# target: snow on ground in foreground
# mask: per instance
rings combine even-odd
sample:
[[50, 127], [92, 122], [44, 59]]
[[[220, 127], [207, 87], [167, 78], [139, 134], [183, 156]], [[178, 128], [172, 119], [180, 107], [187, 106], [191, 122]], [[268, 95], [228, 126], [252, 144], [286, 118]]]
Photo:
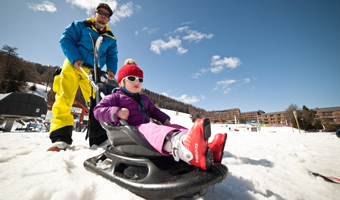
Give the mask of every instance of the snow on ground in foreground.
[[[251, 132], [241, 128], [239, 132], [231, 131], [223, 125], [212, 125], [213, 135], [219, 132], [228, 132], [228, 138], [224, 153], [223, 163], [229, 168], [229, 175], [223, 182], [208, 189], [207, 194], [199, 199], [209, 200], [214, 199], [218, 200], [233, 199], [277, 199], [300, 200], [339, 199], [340, 193], [340, 185], [327, 182], [321, 178], [310, 175], [309, 170], [325, 175], [340, 176], [340, 139], [332, 133], [300, 133], [290, 128], [261, 129], [261, 132]], [[83, 162], [88, 158], [99, 154], [105, 150], [97, 147], [88, 148], [88, 141], [84, 141], [85, 133], [73, 132], [75, 151], [49, 152], [45, 151], [50, 145], [50, 141], [46, 132], [16, 132], [0, 133], [0, 199], [13, 200], [21, 199], [40, 200], [77, 200], [122, 199], [143, 199], [103, 178], [88, 171], [83, 166]], [[180, 113], [176, 115], [171, 111], [166, 111], [176, 123], [182, 124], [186, 123], [187, 127], [191, 126], [190, 120], [186, 119], [187, 115]]]

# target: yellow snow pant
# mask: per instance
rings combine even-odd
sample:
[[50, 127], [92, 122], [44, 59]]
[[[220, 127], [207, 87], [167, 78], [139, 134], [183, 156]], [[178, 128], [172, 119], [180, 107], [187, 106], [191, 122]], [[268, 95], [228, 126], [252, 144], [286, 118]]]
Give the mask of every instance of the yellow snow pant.
[[[52, 110], [54, 118], [51, 122], [50, 133], [50, 139], [54, 142], [59, 141], [63, 141], [69, 144], [72, 144], [72, 133], [73, 123], [74, 119], [71, 113], [71, 108], [73, 104], [79, 85], [80, 86], [85, 102], [89, 102], [91, 94], [94, 98], [95, 92], [91, 86], [89, 81], [85, 75], [81, 70], [76, 68], [66, 59], [63, 64], [62, 70], [60, 75], [55, 76], [53, 86], [53, 90], [56, 94], [55, 97], [55, 101], [53, 105]], [[89, 74], [90, 69], [85, 66], [83, 68], [86, 73]]]

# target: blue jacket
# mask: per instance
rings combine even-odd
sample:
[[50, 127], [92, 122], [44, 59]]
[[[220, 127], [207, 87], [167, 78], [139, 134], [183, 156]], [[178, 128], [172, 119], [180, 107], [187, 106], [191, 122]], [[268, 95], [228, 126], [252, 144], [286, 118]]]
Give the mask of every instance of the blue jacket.
[[[107, 122], [111, 122], [116, 125], [120, 125], [119, 120], [117, 116], [118, 110], [121, 108], [127, 108], [129, 111], [129, 116], [127, 122], [130, 125], [135, 126], [146, 123], [150, 122], [149, 116], [143, 111], [141, 107], [137, 102], [137, 101], [123, 94], [119, 93], [119, 91], [123, 91], [128, 92], [122, 87], [118, 87], [120, 88], [114, 90], [112, 94], [106, 96], [94, 107], [93, 112], [96, 119], [100, 121]], [[170, 122], [170, 117], [155, 106], [149, 98], [146, 95], [140, 94], [143, 106], [147, 109], [152, 118], [156, 119], [162, 123], [164, 123], [168, 119]], [[129, 93], [132, 95], [137, 95], [135, 94]]]
[[60, 44], [63, 52], [68, 60], [73, 64], [75, 60], [82, 60], [84, 61], [83, 65], [89, 67], [94, 67], [94, 50], [92, 40], [89, 34], [90, 32], [96, 40], [99, 35], [103, 36], [103, 40], [98, 53], [98, 57], [101, 70], [106, 63], [107, 70], [113, 71], [116, 75], [117, 69], [117, 63], [118, 61], [117, 52], [118, 54], [116, 40], [109, 27], [106, 24], [105, 32], [101, 34], [94, 28], [95, 19], [89, 18], [83, 21], [75, 21], [70, 24], [65, 30], [60, 40]]

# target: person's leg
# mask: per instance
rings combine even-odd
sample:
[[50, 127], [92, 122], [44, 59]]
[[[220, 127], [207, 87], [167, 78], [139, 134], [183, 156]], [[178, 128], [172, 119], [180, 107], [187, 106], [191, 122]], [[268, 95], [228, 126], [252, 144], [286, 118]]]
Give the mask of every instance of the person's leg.
[[[213, 157], [212, 152], [208, 146], [208, 140], [211, 134], [210, 123], [209, 119], [197, 119], [193, 126], [189, 131], [183, 127], [178, 125], [166, 126], [158, 125], [149, 123], [138, 126], [139, 131], [140, 131], [148, 142], [158, 151], [164, 155], [172, 154], [174, 158], [177, 162], [180, 159], [188, 163], [206, 170], [209, 169], [213, 162]], [[184, 133], [180, 132], [183, 131]]]
[[139, 130], [139, 131], [150, 144], [152, 146], [159, 152], [163, 155], [166, 156], [170, 156], [169, 152], [164, 150], [163, 147], [167, 137], [169, 133], [173, 132], [177, 132], [181, 126], [177, 125], [166, 126], [162, 125], [158, 125], [154, 123], [145, 123], [147, 124], [142, 124], [135, 127]]
[[[87, 136], [89, 139], [89, 145], [107, 146], [111, 143], [108, 140], [107, 133], [106, 135], [106, 130], [103, 129], [98, 120], [96, 120], [93, 114], [93, 108], [95, 107], [96, 103], [95, 95], [95, 91], [92, 87], [88, 79], [82, 71], [78, 70], [80, 74], [78, 74], [82, 77], [79, 84], [84, 98], [86, 102], [92, 101], [90, 102], [89, 115], [89, 119], [88, 123]], [[88, 74], [89, 74], [90, 70], [89, 68], [85, 67], [83, 67], [84, 71]]]
[[[85, 102], [91, 101], [90, 100], [91, 95], [94, 99], [95, 97], [95, 92], [90, 83], [90, 82], [83, 72], [81, 70], [75, 69], [76, 73], [81, 77], [79, 81], [79, 85], [83, 95]], [[83, 67], [84, 70], [88, 75], [90, 71], [91, 70], [87, 67]]]
[[52, 110], [54, 117], [55, 118], [51, 121], [50, 138], [53, 143], [60, 141], [66, 142], [68, 144], [72, 144], [73, 115], [71, 114], [71, 110], [79, 84], [80, 77], [75, 73], [75, 69], [67, 59], [64, 62], [60, 76], [55, 78], [53, 88], [56, 93], [55, 100]]
[[203, 118], [205, 119], [200, 119], [196, 120], [194, 124], [187, 134], [184, 134], [180, 132], [172, 134], [166, 142], [165, 147], [166, 151], [171, 149], [171, 153], [176, 161], [180, 159], [190, 164], [208, 171], [213, 163], [213, 153], [208, 146], [208, 141], [211, 134], [210, 120], [207, 118]]

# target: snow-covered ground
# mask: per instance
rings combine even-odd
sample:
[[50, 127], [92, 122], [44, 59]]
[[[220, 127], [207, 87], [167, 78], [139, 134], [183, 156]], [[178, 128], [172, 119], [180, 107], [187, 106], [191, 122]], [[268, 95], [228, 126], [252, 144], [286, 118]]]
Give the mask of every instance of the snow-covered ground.
[[[207, 189], [206, 195], [198, 199], [211, 200], [241, 199], [239, 200], [258, 199], [279, 200], [283, 199], [292, 200], [318, 200], [322, 199], [333, 200], [340, 199], [340, 185], [324, 181], [322, 178], [311, 175], [309, 171], [340, 177], [340, 139], [333, 133], [304, 133], [288, 127], [262, 127], [260, 132], [253, 132], [235, 125], [219, 125], [212, 125], [213, 135], [220, 132], [228, 134], [228, 138], [224, 151], [224, 157], [222, 161], [229, 169], [229, 175], [223, 182]], [[111, 182], [86, 170], [83, 166], [83, 162], [88, 158], [99, 154], [105, 150], [96, 146], [89, 148], [88, 143], [85, 139], [85, 133], [79, 132], [73, 132], [73, 144], [75, 150], [69, 150], [56, 153], [46, 151], [51, 144], [48, 132], [12, 132], [6, 133], [0, 132], [0, 200], [88, 200], [117, 199], [132, 200], [141, 198]], [[192, 123], [188, 114], [178, 113], [177, 115], [174, 111], [162, 110], [172, 117], [171, 122], [191, 128]], [[37, 85], [38, 90], [34, 93], [43, 96], [45, 88]], [[233, 131], [236, 127], [240, 131]]]
[[[261, 129], [261, 132], [250, 132], [245, 129], [238, 132], [231, 131], [224, 125], [212, 125], [213, 135], [219, 132], [228, 132], [228, 138], [224, 152], [223, 164], [227, 165], [230, 171], [228, 177], [221, 183], [209, 188], [205, 196], [198, 198], [207, 200], [213, 199], [217, 200], [234, 199], [281, 199], [298, 200], [340, 199], [340, 184], [329, 183], [320, 178], [309, 174], [308, 170], [326, 175], [340, 176], [340, 139], [333, 133], [299, 133], [296, 129], [293, 133], [291, 128], [275, 128], [275, 132], [269, 129]], [[98, 147], [89, 148], [88, 143], [85, 139], [85, 133], [79, 132], [73, 132], [73, 136], [75, 151], [70, 150], [59, 152], [46, 152], [51, 143], [46, 132], [14, 132], [0, 133], [0, 199], [11, 200], [23, 199], [38, 200], [62, 200], [133, 199], [143, 199], [120, 187], [114, 183], [88, 171], [83, 166], [83, 162], [88, 158], [99, 154], [105, 150]], [[178, 123], [190, 127], [191, 123], [189, 115], [165, 110], [172, 118], [173, 123]]]

